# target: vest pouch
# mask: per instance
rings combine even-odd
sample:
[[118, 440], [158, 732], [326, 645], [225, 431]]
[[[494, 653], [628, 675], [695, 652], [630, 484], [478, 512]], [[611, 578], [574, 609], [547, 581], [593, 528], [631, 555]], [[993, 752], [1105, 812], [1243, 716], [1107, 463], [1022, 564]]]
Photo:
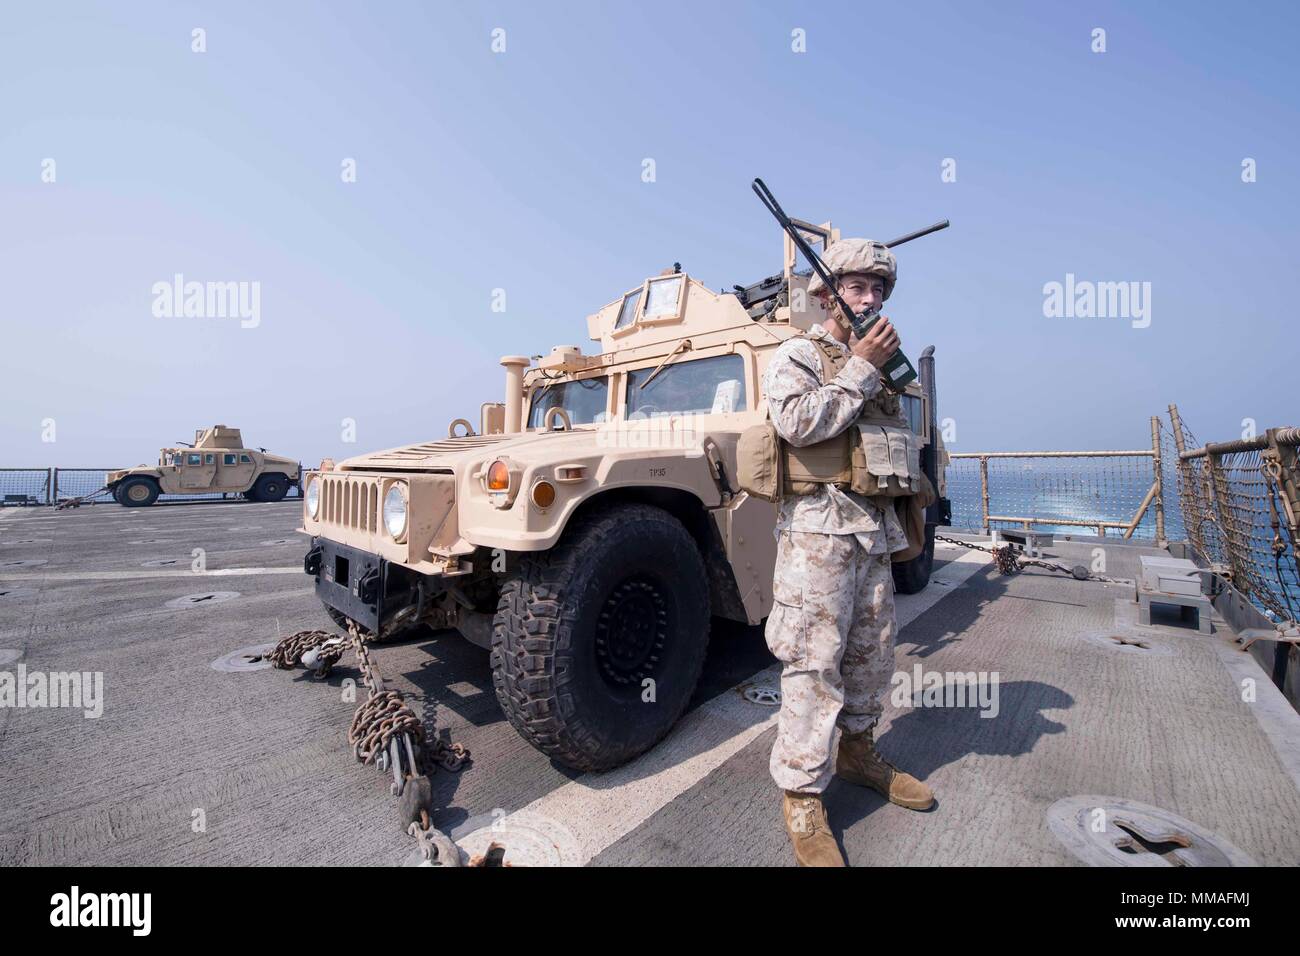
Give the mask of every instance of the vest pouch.
[[916, 494], [919, 490], [918, 477], [920, 473], [919, 458], [919, 442], [909, 428], [884, 427], [889, 440], [891, 461], [894, 466], [894, 481], [890, 483], [897, 488], [894, 495], [907, 495]]
[[737, 479], [740, 488], [752, 496], [769, 501], [777, 501], [782, 494], [781, 453], [781, 441], [773, 424], [768, 421], [750, 427], [741, 432], [736, 445], [737, 465]]
[[898, 517], [907, 537], [908, 547], [891, 555], [891, 560], [897, 564], [917, 558], [924, 551], [927, 541], [926, 526], [926, 509], [938, 498], [933, 485], [923, 473], [919, 473], [917, 484], [918, 492], [912, 496], [895, 498], [893, 503]]
[[854, 492], [869, 496], [901, 497], [916, 494], [920, 489], [919, 442], [914, 434], [908, 429], [885, 425], [866, 424], [855, 427], [858, 438], [853, 459], [854, 464], [851, 487]]
[[820, 485], [833, 484], [843, 487], [849, 487], [852, 475], [851, 456], [852, 428], [829, 439], [810, 445], [799, 447], [784, 443], [785, 455], [783, 464], [786, 494], [805, 495], [817, 492]]

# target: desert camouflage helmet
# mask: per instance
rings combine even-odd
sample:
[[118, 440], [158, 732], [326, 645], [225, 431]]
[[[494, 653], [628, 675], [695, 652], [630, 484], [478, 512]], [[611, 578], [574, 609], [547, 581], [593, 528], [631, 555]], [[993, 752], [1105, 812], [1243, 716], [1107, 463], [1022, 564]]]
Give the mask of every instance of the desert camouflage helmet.
[[[857, 238], [845, 238], [831, 243], [821, 257], [831, 275], [837, 277], [853, 273], [878, 275], [884, 279], [884, 298], [888, 299], [892, 292], [897, 278], [897, 266], [895, 256], [884, 244], [873, 240]], [[824, 290], [826, 286], [814, 271], [807, 290], [810, 295], [815, 295]]]

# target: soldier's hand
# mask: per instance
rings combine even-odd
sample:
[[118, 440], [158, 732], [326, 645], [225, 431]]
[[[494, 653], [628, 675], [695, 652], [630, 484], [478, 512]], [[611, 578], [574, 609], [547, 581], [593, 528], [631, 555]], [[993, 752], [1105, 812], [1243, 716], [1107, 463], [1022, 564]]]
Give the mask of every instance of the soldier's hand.
[[899, 347], [899, 336], [887, 317], [882, 316], [872, 327], [864, 338], [854, 341], [851, 347], [852, 354], [864, 359], [879, 370]]

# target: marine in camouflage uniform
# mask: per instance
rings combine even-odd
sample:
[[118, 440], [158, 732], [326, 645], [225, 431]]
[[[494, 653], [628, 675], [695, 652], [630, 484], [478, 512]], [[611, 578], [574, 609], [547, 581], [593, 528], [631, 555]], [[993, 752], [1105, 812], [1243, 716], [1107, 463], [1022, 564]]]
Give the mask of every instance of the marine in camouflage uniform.
[[[924, 810], [934, 802], [928, 787], [882, 760], [874, 750], [872, 730], [882, 713], [882, 700], [894, 671], [895, 607], [890, 555], [909, 544], [893, 507], [879, 507], [870, 498], [823, 483], [814, 493], [781, 498], [777, 524], [778, 550], [773, 586], [774, 604], [766, 625], [767, 646], [783, 665], [778, 730], [770, 761], [770, 773], [785, 793], [784, 811], [798, 863], [809, 865], [843, 865], [819, 800], [834, 772], [855, 783], [873, 787], [900, 805]], [[779, 348], [765, 372], [764, 389], [775, 430], [789, 444], [801, 448], [836, 437], [864, 414], [905, 422], [898, 396], [883, 389], [879, 370], [820, 325], [804, 335], [790, 339]], [[840, 277], [853, 273], [886, 274], [879, 253], [872, 260], [869, 242], [851, 239], [833, 243], [823, 256], [829, 271]], [[885, 299], [892, 289], [896, 266], [888, 254]], [[843, 731], [836, 767], [833, 763], [836, 725]], [[820, 350], [827, 350], [833, 376], [826, 378]]]

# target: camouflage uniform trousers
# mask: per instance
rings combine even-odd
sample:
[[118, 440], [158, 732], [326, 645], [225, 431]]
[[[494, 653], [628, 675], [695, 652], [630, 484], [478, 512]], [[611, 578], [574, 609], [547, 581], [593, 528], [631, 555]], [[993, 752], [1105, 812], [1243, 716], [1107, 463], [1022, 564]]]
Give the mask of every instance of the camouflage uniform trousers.
[[878, 722], [894, 667], [895, 603], [889, 553], [870, 554], [855, 535], [780, 532], [774, 584], [775, 601], [765, 631], [767, 646], [782, 663], [780, 711], [777, 736], [770, 759], [770, 771], [779, 788], [792, 791], [821, 794], [832, 778], [836, 724], [849, 733], [863, 732]]

